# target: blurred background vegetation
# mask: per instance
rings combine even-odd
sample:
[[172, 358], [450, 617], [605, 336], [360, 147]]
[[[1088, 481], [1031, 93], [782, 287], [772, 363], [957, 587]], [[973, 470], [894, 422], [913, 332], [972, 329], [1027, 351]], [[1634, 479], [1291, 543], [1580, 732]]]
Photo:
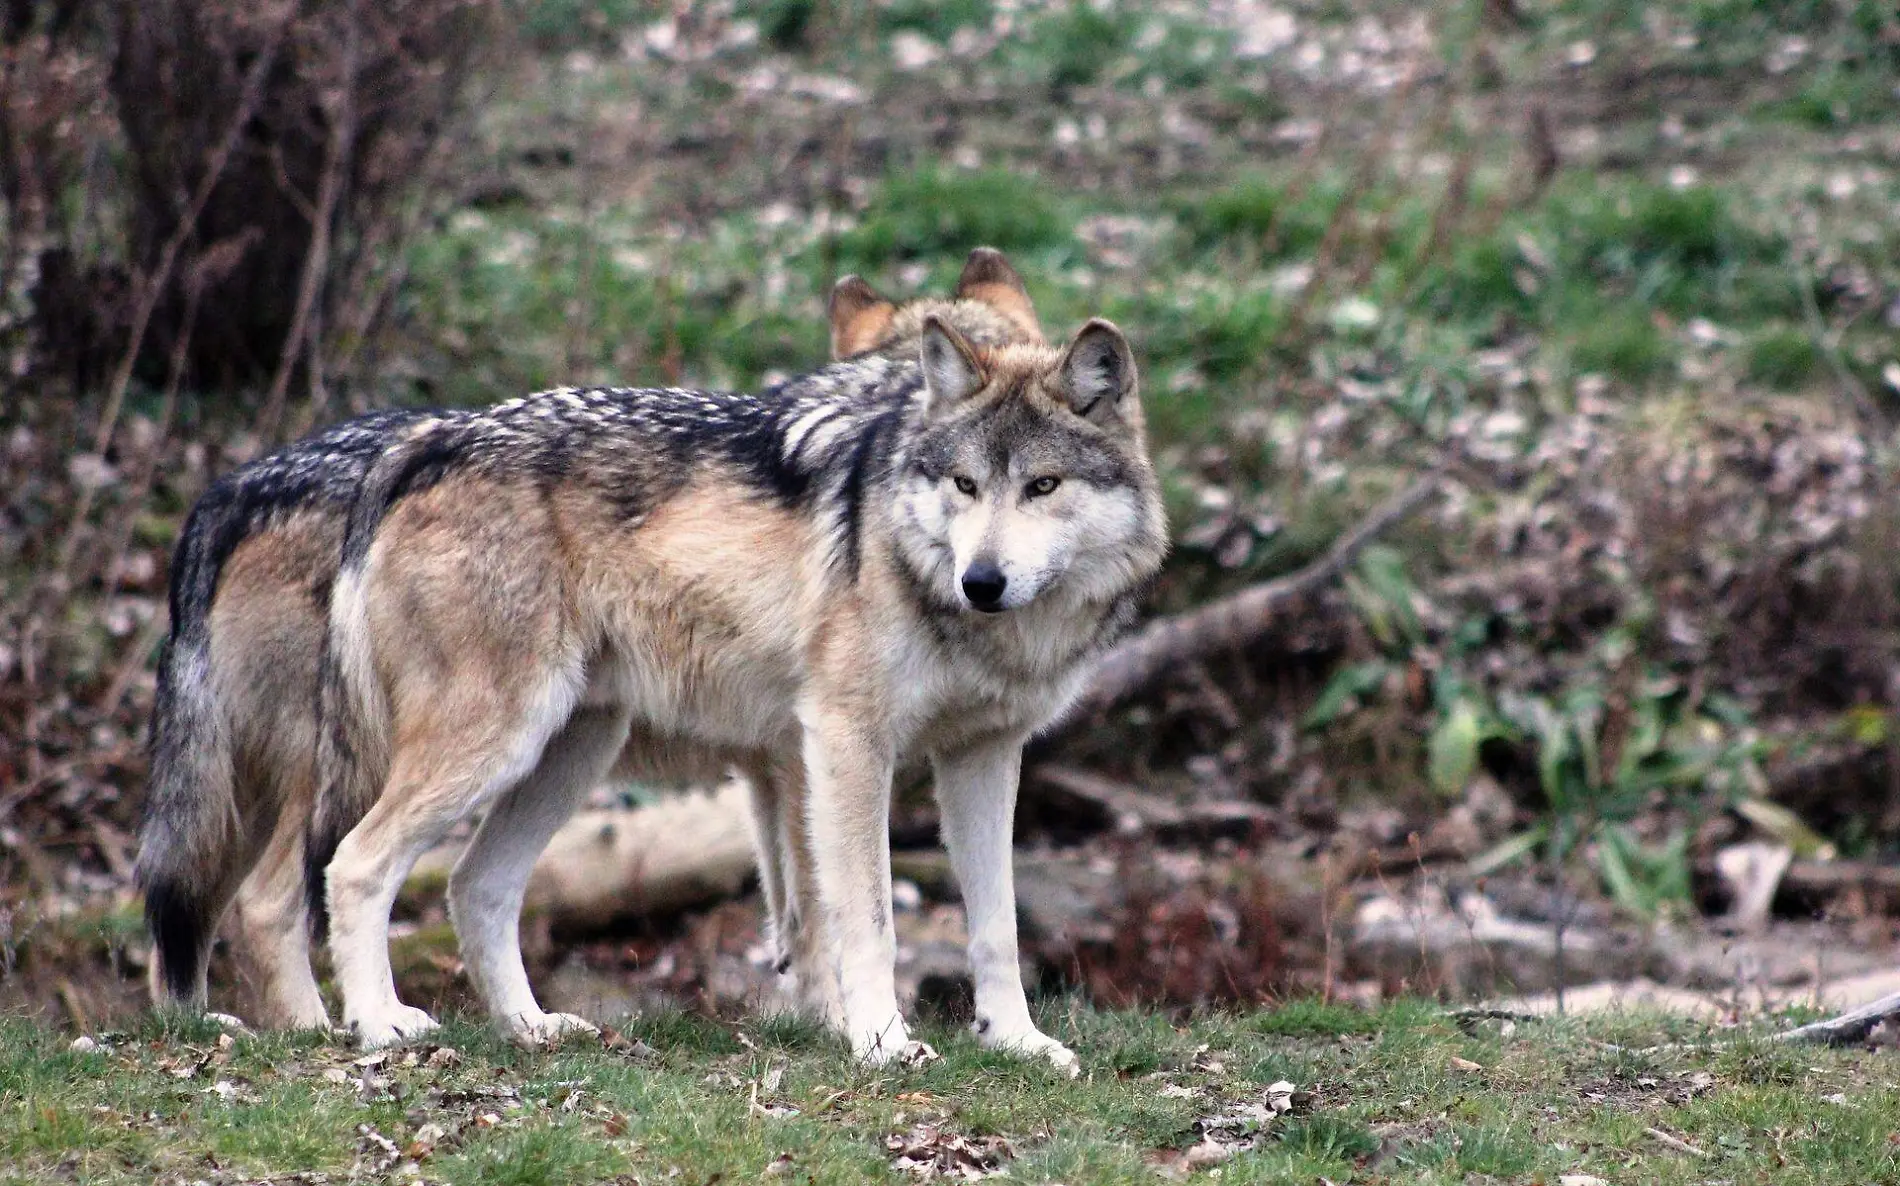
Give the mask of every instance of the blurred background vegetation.
[[1254, 802], [1309, 850], [1451, 852], [1472, 871], [1539, 867], [1642, 923], [1723, 909], [1714, 855], [1748, 836], [1879, 866], [1900, 850], [1900, 508], [1893, 499], [1900, 386], [1900, 15], [1879, 0], [1275, 0], [950, 0], [280, 0], [8, 0], [0, 81], [0, 358], [4, 358], [0, 857], [17, 892], [122, 889], [171, 537], [207, 479], [311, 426], [385, 404], [482, 404], [558, 383], [754, 385], [822, 361], [826, 289], [851, 270], [896, 296], [944, 289], [972, 245], [1002, 247], [1024, 275], [1052, 335], [1100, 313], [1136, 342], [1178, 546], [1151, 610], [1173, 613], [1308, 562], [1371, 507], [1427, 470], [1446, 473], [1445, 496], [1362, 558], [1339, 593], [1245, 652], [1186, 665], [1141, 703], [1061, 742], [1055, 756], [1181, 803]]

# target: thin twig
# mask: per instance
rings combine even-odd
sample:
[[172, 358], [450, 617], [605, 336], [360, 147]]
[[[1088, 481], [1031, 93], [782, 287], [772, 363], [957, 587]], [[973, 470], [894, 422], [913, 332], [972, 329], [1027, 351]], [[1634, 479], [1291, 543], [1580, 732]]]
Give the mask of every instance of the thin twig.
[[1710, 1159], [1713, 1155], [1659, 1128], [1651, 1126], [1644, 1129], [1647, 1135], [1670, 1149], [1702, 1159]]
[[1847, 366], [1834, 336], [1829, 330], [1819, 308], [1811, 275], [1796, 243], [1792, 228], [1788, 229], [1790, 259], [1807, 329], [1812, 340], [1833, 373], [1840, 390], [1852, 403], [1861, 416], [1875, 423], [1879, 422], [1880, 412], [1869, 392]]
[[[167, 383], [156, 419], [156, 433], [149, 452], [123, 498], [124, 510], [110, 544], [100, 550], [86, 571], [103, 574], [106, 580], [105, 597], [109, 599], [118, 590], [116, 573], [127, 550], [139, 515], [155, 479], [165, 440], [169, 433], [188, 360], [190, 346], [202, 297], [211, 269], [224, 270], [202, 256], [188, 278], [185, 315], [174, 341], [169, 361]], [[240, 236], [224, 251], [215, 246], [206, 256], [225, 256], [224, 263], [235, 263], [235, 256], [242, 253], [249, 240]]]
[[333, 114], [334, 124], [328, 144], [312, 222], [312, 230], [292, 319], [259, 421], [259, 436], [266, 445], [274, 443], [284, 410], [290, 379], [299, 357], [308, 352], [313, 392], [321, 387], [314, 313], [328, 270], [333, 227], [355, 141], [354, 105], [360, 30], [360, 0], [351, 0], [346, 11], [346, 27], [342, 56], [342, 80]]
[[295, 4], [285, 4], [283, 17], [277, 23], [248, 70], [231, 122], [206, 163], [206, 170], [178, 226], [162, 247], [156, 267], [146, 280], [131, 324], [127, 346], [108, 389], [107, 402], [95, 437], [94, 451], [103, 455], [109, 446], [148, 324], [172, 277], [180, 250], [195, 232], [199, 218], [253, 115], [262, 95], [263, 87], [297, 9]]

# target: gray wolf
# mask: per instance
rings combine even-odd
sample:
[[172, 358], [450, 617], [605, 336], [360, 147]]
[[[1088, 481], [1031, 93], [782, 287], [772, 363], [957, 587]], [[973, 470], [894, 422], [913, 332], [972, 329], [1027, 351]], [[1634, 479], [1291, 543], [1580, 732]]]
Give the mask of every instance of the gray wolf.
[[[297, 1027], [322, 1027], [329, 1020], [311, 970], [305, 877], [305, 834], [313, 801], [319, 667], [347, 512], [371, 463], [407, 433], [466, 412], [384, 411], [349, 420], [220, 477], [193, 507], [175, 550], [170, 579], [170, 632], [159, 666], [158, 695], [151, 733], [151, 773], [136, 865], [155, 946], [153, 997], [204, 1008], [211, 941], [227, 914], [248, 975], [258, 987], [262, 1022]], [[981, 247], [971, 254], [952, 297], [895, 305], [854, 275], [838, 281], [828, 304], [834, 357], [912, 351], [925, 314], [938, 314], [980, 342], [1041, 341], [1041, 331], [1022, 282], [1001, 254]]]
[[1075, 1055], [1033, 1025], [1020, 979], [1009, 854], [1022, 746], [1081, 690], [1092, 659], [1124, 628], [1167, 546], [1158, 484], [1147, 453], [1132, 350], [1113, 324], [1092, 320], [1065, 346], [977, 343], [934, 314], [924, 318], [913, 358], [861, 356], [756, 394], [606, 388], [549, 392], [417, 431], [374, 463], [351, 510], [332, 599], [313, 863], [326, 858], [331, 950], [347, 1023], [371, 1047], [423, 1033], [436, 1023], [395, 995], [386, 932], [393, 897], [416, 858], [471, 812], [486, 813], [449, 883], [450, 909], [469, 976], [494, 1018], [525, 1041], [592, 1027], [540, 1008], [521, 965], [516, 922], [532, 862], [583, 791], [615, 762], [653, 781], [697, 781], [737, 770], [753, 784], [763, 884], [787, 970], [803, 999], [871, 1061], [894, 1057], [909, 1041], [894, 995], [888, 823], [892, 769], [911, 754], [933, 762], [945, 837], [967, 907], [980, 1040], [1075, 1068]]

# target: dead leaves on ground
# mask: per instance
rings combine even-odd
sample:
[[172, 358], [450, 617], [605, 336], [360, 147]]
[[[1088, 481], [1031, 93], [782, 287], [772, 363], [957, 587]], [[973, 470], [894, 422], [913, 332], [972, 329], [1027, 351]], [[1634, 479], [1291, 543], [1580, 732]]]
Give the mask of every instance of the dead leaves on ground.
[[[1259, 1148], [1273, 1133], [1276, 1123], [1289, 1116], [1311, 1112], [1316, 1098], [1313, 1092], [1301, 1090], [1288, 1080], [1278, 1080], [1257, 1094], [1226, 1101], [1219, 1112], [1199, 1117], [1193, 1126], [1199, 1141], [1187, 1147], [1154, 1151], [1149, 1158], [1149, 1164], [1165, 1177], [1178, 1178], [1222, 1164], [1238, 1154]], [[1181, 1099], [1199, 1097], [1203, 1092], [1181, 1084], [1167, 1083], [1160, 1091], [1162, 1098]], [[1220, 1067], [1218, 1060], [1210, 1065]]]

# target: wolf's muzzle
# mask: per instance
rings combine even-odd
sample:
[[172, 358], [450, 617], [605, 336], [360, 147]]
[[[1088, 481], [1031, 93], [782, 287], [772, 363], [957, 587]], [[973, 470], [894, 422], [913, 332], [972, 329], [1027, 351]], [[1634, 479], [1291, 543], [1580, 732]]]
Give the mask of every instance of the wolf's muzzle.
[[1005, 607], [1002, 601], [1008, 579], [994, 562], [980, 560], [971, 564], [961, 578], [961, 587], [966, 598], [972, 607], [982, 612], [991, 613], [1001, 612]]

